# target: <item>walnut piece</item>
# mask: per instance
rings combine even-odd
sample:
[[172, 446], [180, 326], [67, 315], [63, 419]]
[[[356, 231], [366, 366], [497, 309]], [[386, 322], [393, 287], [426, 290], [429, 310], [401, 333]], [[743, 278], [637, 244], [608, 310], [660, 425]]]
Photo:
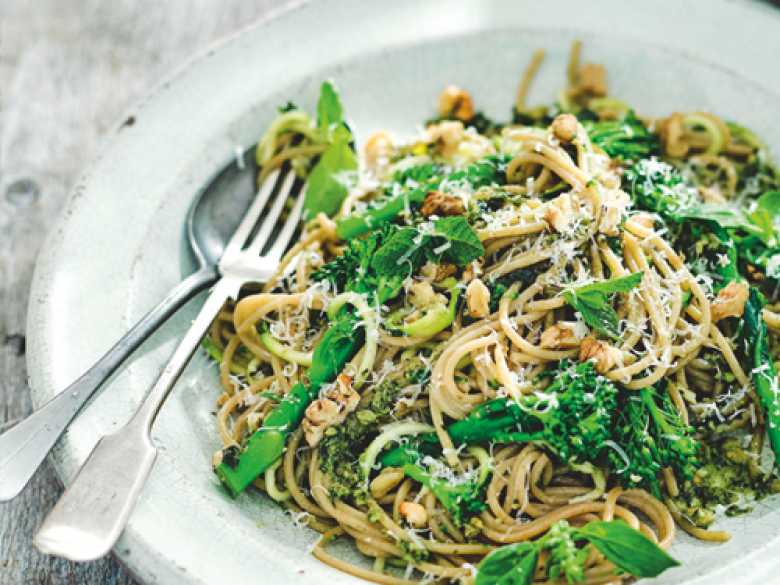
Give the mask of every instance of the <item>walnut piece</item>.
[[630, 197], [623, 191], [619, 189], [606, 191], [602, 203], [602, 212], [599, 224], [599, 232], [609, 236], [618, 236], [621, 222], [631, 202]]
[[400, 514], [402, 515], [409, 524], [416, 528], [424, 527], [427, 523], [427, 511], [421, 504], [409, 501], [405, 501], [400, 504], [399, 509]]
[[490, 313], [489, 302], [490, 304], [490, 292], [486, 285], [478, 278], [474, 278], [468, 285], [466, 291], [466, 296], [469, 313], [473, 318], [482, 318], [487, 317]]
[[611, 369], [622, 360], [622, 355], [619, 349], [610, 345], [591, 336], [587, 336], [581, 341], [579, 355], [580, 362], [593, 361], [597, 372], [604, 374]]
[[421, 207], [422, 216], [429, 217], [433, 215], [442, 216], [462, 215], [465, 211], [464, 205], [461, 199], [455, 196], [434, 190], [427, 193], [425, 198]]
[[565, 232], [569, 227], [575, 218], [576, 213], [575, 206], [576, 201], [570, 193], [563, 193], [554, 199], [548, 202], [544, 217], [545, 221], [554, 229], [560, 233]]
[[472, 99], [468, 92], [454, 85], [448, 85], [440, 95], [439, 100], [439, 115], [444, 118], [453, 117], [465, 122], [470, 120], [475, 116], [475, 111]]
[[316, 446], [320, 441], [328, 427], [342, 423], [347, 415], [355, 410], [360, 400], [360, 396], [352, 387], [352, 379], [344, 374], [340, 374], [337, 378], [336, 384], [325, 392], [324, 396], [314, 401], [307, 407], [302, 425], [307, 443], [312, 447]]
[[389, 164], [391, 155], [393, 150], [393, 145], [390, 137], [385, 131], [378, 131], [371, 135], [368, 139], [364, 147], [364, 153], [367, 168], [375, 174], [379, 174], [386, 169]]
[[560, 141], [564, 143], [570, 142], [577, 136], [577, 127], [578, 123], [576, 117], [571, 114], [560, 114], [552, 121], [551, 129], [554, 136]]
[[545, 329], [541, 336], [540, 344], [543, 349], [572, 349], [580, 346], [580, 338], [577, 336], [576, 329], [577, 324], [573, 322], [560, 322]]
[[712, 320], [715, 322], [727, 317], [741, 317], [744, 312], [744, 307], [749, 295], [748, 287], [746, 283], [732, 281], [718, 293], [717, 298], [712, 302], [711, 309]]

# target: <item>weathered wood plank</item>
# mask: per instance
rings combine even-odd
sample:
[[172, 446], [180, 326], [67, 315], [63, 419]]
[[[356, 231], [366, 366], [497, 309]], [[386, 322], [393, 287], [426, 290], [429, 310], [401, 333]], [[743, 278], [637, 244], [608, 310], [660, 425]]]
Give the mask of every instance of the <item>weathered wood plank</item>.
[[[169, 2], [74, 0], [40, 0], [29, 2], [0, 2], [0, 426], [31, 411], [24, 358], [25, 313], [35, 257], [45, 236], [84, 164], [95, 155], [102, 136], [116, 123], [119, 115], [169, 71], [218, 38], [248, 25], [276, 3], [271, 0], [176, 0]], [[0, 506], [0, 585], [99, 585], [133, 585], [133, 579], [112, 558], [81, 566], [41, 555], [30, 545], [33, 533], [62, 490], [52, 469], [47, 464], [17, 500]]]

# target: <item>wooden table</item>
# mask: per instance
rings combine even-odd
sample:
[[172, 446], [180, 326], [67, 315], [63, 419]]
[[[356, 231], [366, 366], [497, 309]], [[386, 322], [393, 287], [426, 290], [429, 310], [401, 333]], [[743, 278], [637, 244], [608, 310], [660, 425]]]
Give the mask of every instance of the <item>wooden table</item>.
[[[25, 317], [35, 256], [83, 166], [98, 153], [101, 138], [117, 124], [120, 115], [165, 75], [211, 43], [253, 22], [277, 2], [270, 0], [170, 0], [166, 2], [123, 0], [102, 1], [96, 0], [3, 0], [0, 4], [0, 427], [31, 411], [25, 364]], [[54, 471], [47, 463], [20, 497], [0, 506], [0, 585], [134, 585], [132, 577], [112, 558], [80, 565], [41, 555], [31, 545], [32, 535], [62, 490]]]

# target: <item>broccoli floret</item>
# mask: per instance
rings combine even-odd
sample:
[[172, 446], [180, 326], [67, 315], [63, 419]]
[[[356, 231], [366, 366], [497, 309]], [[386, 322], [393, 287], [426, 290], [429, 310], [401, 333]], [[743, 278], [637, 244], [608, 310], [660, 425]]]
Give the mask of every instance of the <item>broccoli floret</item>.
[[551, 527], [543, 540], [542, 549], [549, 551], [549, 557], [547, 563], [547, 575], [551, 580], [556, 582], [560, 579], [564, 579], [570, 584], [583, 582], [585, 577], [584, 570], [586, 561], [590, 551], [587, 547], [578, 547], [574, 539], [575, 533], [565, 520], [561, 520]]
[[657, 475], [664, 467], [671, 467], [678, 479], [690, 480], [700, 464], [698, 456], [700, 449], [699, 443], [692, 435], [692, 429], [685, 424], [666, 393], [657, 391], [653, 388], [644, 388], [636, 395], [629, 396], [621, 402], [614, 430], [614, 440], [624, 453], [613, 450], [608, 453], [609, 464], [626, 486], [642, 486], [657, 497], [661, 497], [661, 485]]
[[475, 478], [465, 478], [459, 481], [454, 481], [436, 476], [418, 462], [404, 464], [402, 468], [405, 474], [427, 488], [446, 509], [457, 526], [463, 526], [471, 516], [484, 510], [486, 506], [483, 485]]
[[611, 417], [616, 408], [617, 400], [617, 389], [611, 382], [596, 373], [592, 363], [586, 362], [572, 366], [564, 360], [554, 375], [553, 381], [544, 391], [525, 396], [520, 404], [511, 403], [517, 407], [515, 412], [516, 420], [523, 432], [512, 432], [496, 435], [495, 441], [531, 441], [541, 443], [552, 451], [562, 460], [568, 462], [586, 462], [594, 460], [594, 455], [602, 449], [605, 441], [610, 440]]

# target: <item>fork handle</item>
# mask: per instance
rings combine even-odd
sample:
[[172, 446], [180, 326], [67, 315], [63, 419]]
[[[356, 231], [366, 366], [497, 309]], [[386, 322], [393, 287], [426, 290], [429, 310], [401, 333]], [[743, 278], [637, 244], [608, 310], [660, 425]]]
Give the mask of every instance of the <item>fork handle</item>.
[[157, 328], [172, 314], [193, 296], [215, 282], [218, 277], [214, 268], [203, 267], [173, 288], [166, 297], [123, 336], [117, 343], [77, 380], [25, 419], [0, 434], [0, 501], [7, 501], [18, 495], [33, 475], [69, 424], [100, 386], [141, 344]]
[[223, 278], [217, 282], [192, 325], [175, 350], [171, 358], [129, 422], [117, 432], [102, 438], [56, 505], [46, 518], [34, 541], [40, 551], [76, 561], [87, 561], [99, 558], [108, 553], [122, 532], [154, 463], [156, 451], [150, 437], [150, 429], [162, 404], [226, 300], [237, 295], [240, 282]]

